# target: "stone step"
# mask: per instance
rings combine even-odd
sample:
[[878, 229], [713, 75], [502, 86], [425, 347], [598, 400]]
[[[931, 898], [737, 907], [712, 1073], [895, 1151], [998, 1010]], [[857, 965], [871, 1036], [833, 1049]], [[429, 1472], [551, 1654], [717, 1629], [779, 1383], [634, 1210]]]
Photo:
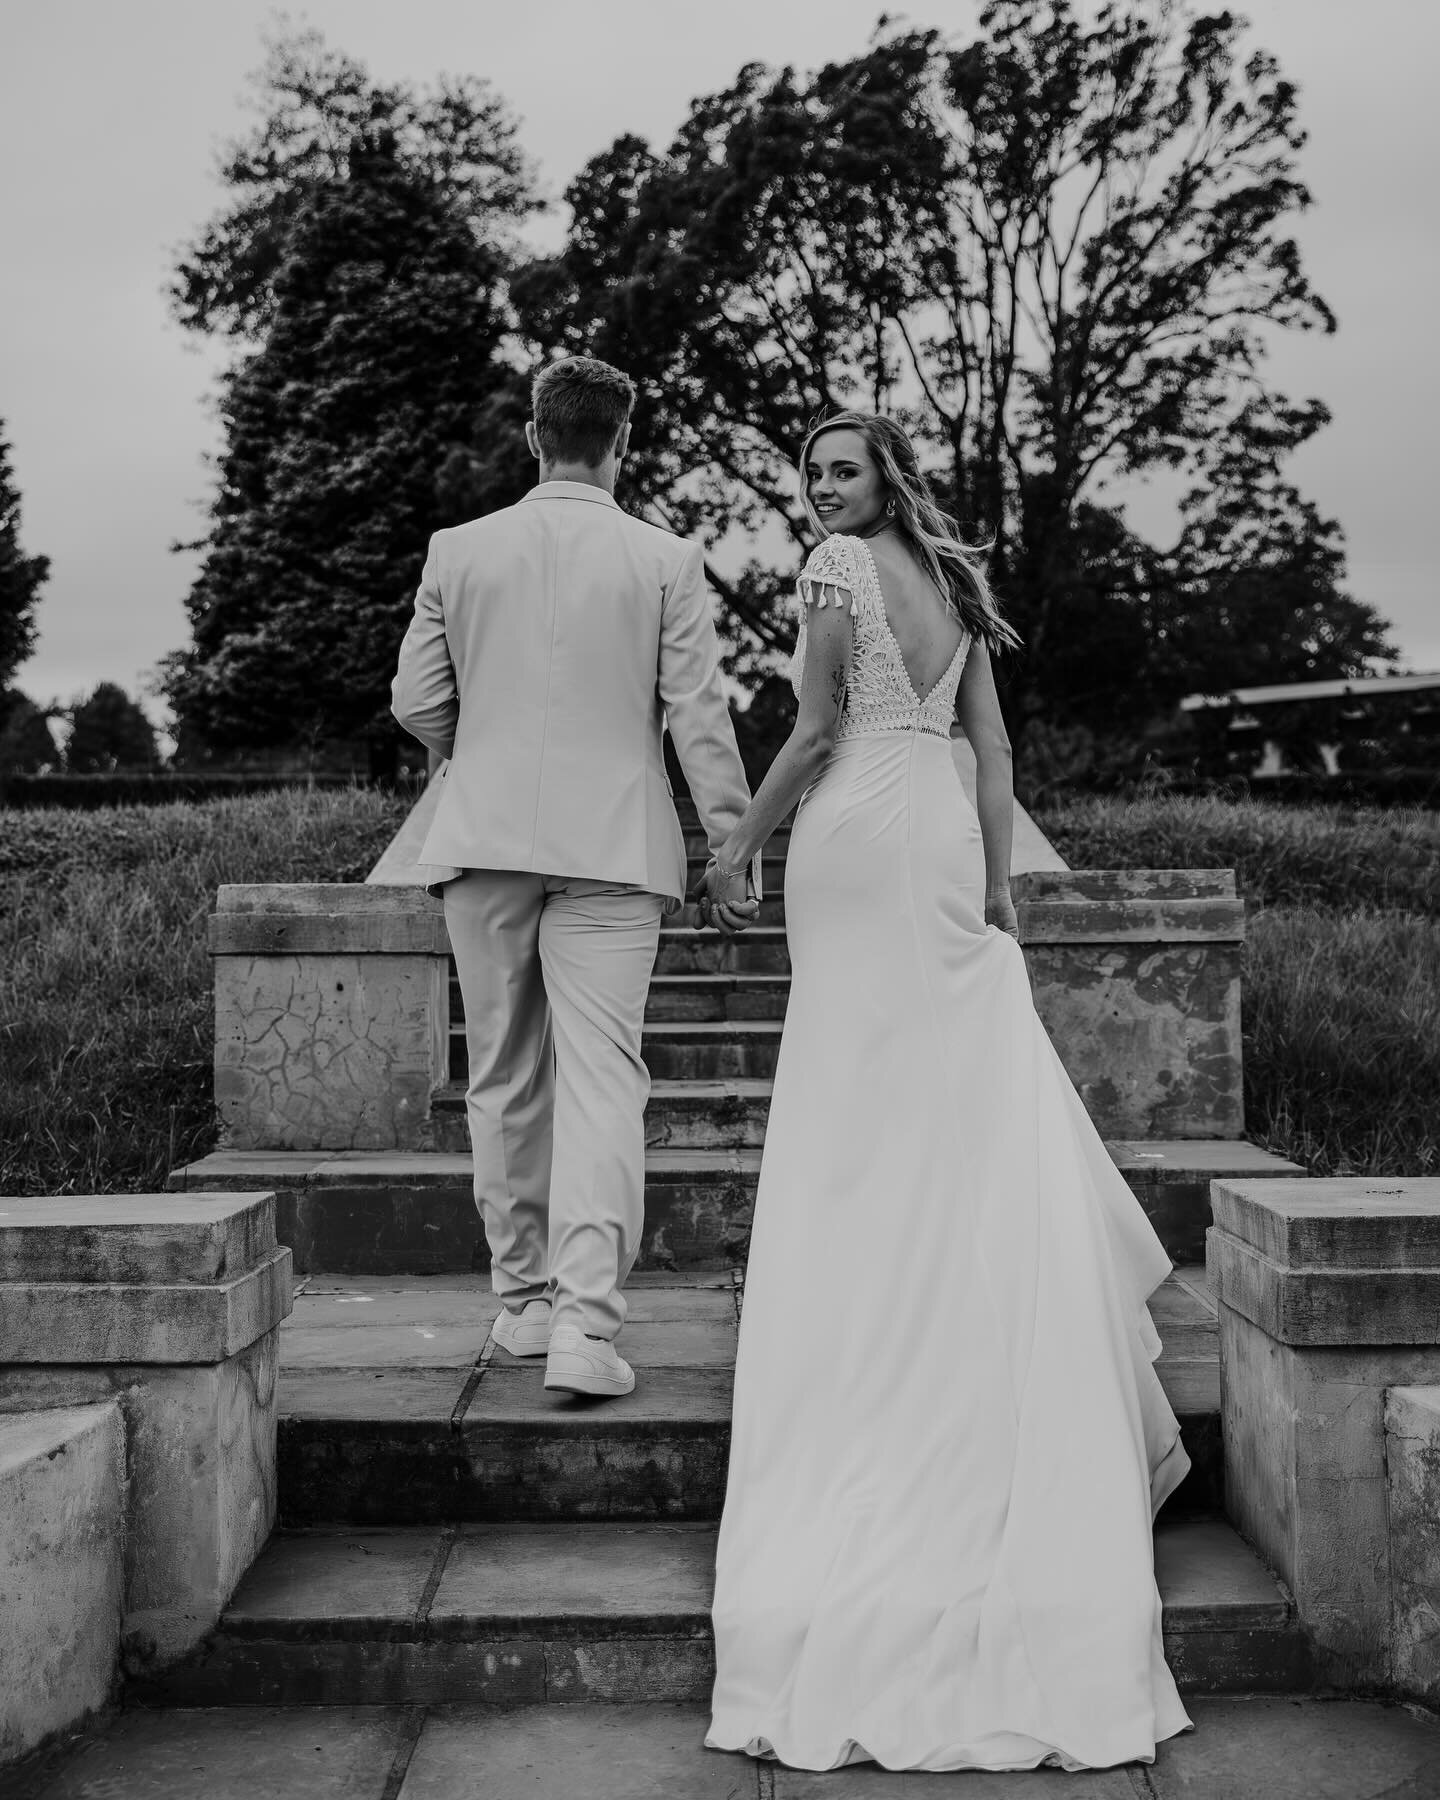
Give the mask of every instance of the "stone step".
[[[710, 1616], [715, 1545], [713, 1524], [510, 1524], [460, 1529], [322, 1530], [279, 1534], [251, 1569], [203, 1650], [180, 1666], [136, 1685], [138, 1698], [175, 1705], [552, 1703], [702, 1700], [710, 1694], [714, 1670]], [[1218, 1520], [1160, 1522], [1155, 1535], [1156, 1580], [1163, 1601], [1164, 1653], [1184, 1692], [1303, 1692], [1311, 1678], [1302, 1637], [1285, 1591], [1227, 1523]]]
[[[768, 1079], [737, 1078], [701, 1080], [654, 1080], [645, 1114], [646, 1146], [712, 1150], [759, 1146], [763, 1141], [772, 1085]], [[460, 1154], [468, 1145], [464, 1086], [454, 1081], [435, 1092], [432, 1101], [432, 1126], [437, 1149]]]
[[[291, 1247], [301, 1273], [458, 1273], [482, 1267], [489, 1261], [473, 1204], [471, 1161], [466, 1146], [452, 1154], [371, 1152], [217, 1152], [171, 1173], [171, 1190], [276, 1192], [278, 1238]], [[646, 1216], [639, 1267], [659, 1270], [728, 1268], [745, 1258], [760, 1154], [756, 1147], [704, 1148], [656, 1144], [647, 1153]], [[1243, 1141], [1191, 1141], [1109, 1144], [1110, 1153], [1141, 1201], [1173, 1261], [1198, 1264], [1204, 1258], [1211, 1178], [1294, 1177], [1301, 1170]], [[449, 1127], [463, 1146], [463, 1113], [450, 1116]]]
[[[627, 1287], [629, 1311], [618, 1345], [637, 1370], [636, 1391], [600, 1406], [544, 1390], [542, 1360], [515, 1358], [495, 1347], [489, 1331], [500, 1306], [484, 1276], [401, 1279], [316, 1278], [306, 1283], [281, 1334], [279, 1478], [281, 1523], [377, 1525], [517, 1520], [710, 1519], [718, 1517], [723, 1499], [741, 1288], [728, 1276], [680, 1278], [638, 1274]], [[1218, 1331], [1201, 1270], [1188, 1269], [1164, 1282], [1150, 1304], [1164, 1348], [1156, 1368], [1181, 1424], [1194, 1469], [1166, 1506], [1176, 1514], [1217, 1512], [1223, 1501], [1218, 1422]]]
[[701, 974], [657, 977], [652, 980], [647, 999], [645, 1017], [648, 1023], [690, 1021], [705, 1022], [784, 1019], [789, 998], [790, 976]]
[[[782, 1027], [781, 1020], [719, 1021], [670, 1021], [647, 1024], [642, 1039], [642, 1055], [654, 1080], [714, 1081], [741, 1078], [768, 1080], [774, 1076]], [[464, 1025], [452, 1024], [450, 1059], [451, 1082], [457, 1083], [465, 1080], [467, 1065]]]
[[[647, 997], [645, 1015], [646, 1024], [683, 1021], [718, 1022], [725, 1020], [783, 1019], [788, 1002], [790, 984], [789, 975], [693, 974], [653, 977]], [[451, 984], [451, 1023], [463, 1022], [463, 1003], [458, 996], [458, 984]]]
[[686, 928], [662, 929], [655, 965], [656, 976], [708, 974], [761, 974], [789, 976], [790, 962], [785, 930], [777, 926], [756, 925], [737, 935], [726, 938], [717, 932]]
[[732, 1022], [655, 1022], [646, 1026], [642, 1039], [642, 1054], [654, 1081], [711, 1083], [732, 1080], [759, 1080], [769, 1082], [774, 1076], [784, 1022], [779, 1019]]

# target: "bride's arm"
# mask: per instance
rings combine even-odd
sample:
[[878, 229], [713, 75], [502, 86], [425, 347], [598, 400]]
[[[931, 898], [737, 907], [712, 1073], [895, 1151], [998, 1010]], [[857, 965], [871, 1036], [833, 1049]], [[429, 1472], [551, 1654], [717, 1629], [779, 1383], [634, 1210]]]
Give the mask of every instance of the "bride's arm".
[[797, 717], [791, 733], [771, 765], [750, 804], [719, 853], [719, 862], [732, 869], [746, 866], [822, 770], [834, 746], [853, 655], [852, 601], [848, 590], [831, 586], [823, 588], [821, 601], [809, 607], [806, 620], [807, 637]]
[[988, 649], [982, 638], [976, 640], [968, 653], [957, 699], [958, 717], [977, 759], [976, 808], [980, 824], [986, 868], [985, 919], [1012, 935], [1016, 935], [1015, 916], [1010, 896], [1010, 873], [1013, 827], [1013, 768], [1011, 747], [996, 693]]

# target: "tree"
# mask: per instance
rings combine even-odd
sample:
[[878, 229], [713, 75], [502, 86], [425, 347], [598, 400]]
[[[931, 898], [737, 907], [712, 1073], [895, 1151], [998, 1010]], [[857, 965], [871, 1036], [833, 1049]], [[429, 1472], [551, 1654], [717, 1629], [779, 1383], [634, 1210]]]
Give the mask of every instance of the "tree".
[[182, 319], [198, 328], [259, 336], [223, 378], [220, 410], [226, 436], [201, 570], [187, 602], [194, 643], [167, 663], [166, 682], [185, 752], [365, 737], [379, 767], [394, 757], [397, 735], [387, 707], [390, 678], [430, 532], [477, 510], [473, 439], [488, 399], [505, 380], [497, 356], [506, 328], [500, 223], [529, 204], [504, 113], [478, 84], [445, 89], [434, 102], [370, 85], [361, 71], [306, 36], [272, 53], [272, 116], [227, 169], [241, 197], [182, 266], [175, 294]]
[[72, 728], [65, 752], [66, 772], [84, 774], [155, 768], [159, 760], [155, 732], [144, 710], [118, 684], [103, 681], [71, 711]]
[[0, 779], [9, 774], [34, 774], [57, 768], [60, 762], [60, 755], [45, 712], [16, 689], [0, 694]]
[[[1240, 60], [1241, 21], [1229, 14], [1196, 18], [1169, 0], [1101, 11], [1084, 23], [1067, 0], [995, 0], [983, 8], [976, 40], [956, 49], [934, 31], [883, 30], [864, 54], [803, 79], [750, 65], [724, 93], [698, 100], [667, 153], [626, 137], [585, 167], [567, 194], [574, 220], [564, 251], [518, 276], [512, 290], [526, 330], [540, 349], [589, 349], [630, 369], [642, 386], [627, 480], [653, 516], [705, 537], [733, 633], [732, 670], [754, 680], [790, 642], [774, 565], [794, 564], [808, 544], [790, 461], [810, 423], [845, 404], [898, 413], [924, 447], [933, 478], [971, 537], [992, 540], [991, 574], [1027, 646], [1007, 674], [1004, 696], [1014, 727], [1040, 715], [1114, 721], [1119, 706], [1160, 706], [1193, 682], [1176, 655], [1190, 610], [1240, 604], [1283, 568], [1286, 599], [1326, 619], [1301, 660], [1343, 674], [1388, 651], [1378, 616], [1342, 593], [1338, 531], [1280, 479], [1280, 458], [1326, 422], [1318, 402], [1288, 403], [1260, 379], [1269, 329], [1333, 330], [1334, 320], [1307, 280], [1286, 222], [1310, 200], [1293, 166], [1302, 141], [1295, 90], [1264, 52]], [[1169, 547], [1141, 541], [1116, 502], [1116, 485], [1161, 468], [1188, 478], [1182, 535]], [[1296, 659], [1248, 629], [1236, 649], [1252, 680]], [[1265, 502], [1240, 529], [1235, 472], [1247, 462], [1266, 475]], [[722, 547], [743, 532], [769, 551], [734, 572]]]
[[30, 655], [35, 637], [34, 613], [40, 590], [48, 575], [49, 559], [43, 556], [25, 556], [20, 545], [20, 497], [11, 466], [9, 444], [0, 427], [0, 693], [8, 687], [21, 663]]

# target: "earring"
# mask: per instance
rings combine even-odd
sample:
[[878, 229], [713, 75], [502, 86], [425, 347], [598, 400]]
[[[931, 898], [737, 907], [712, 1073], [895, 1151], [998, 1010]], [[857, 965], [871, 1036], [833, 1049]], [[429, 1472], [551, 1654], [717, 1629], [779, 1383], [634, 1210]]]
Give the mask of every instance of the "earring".
[[894, 499], [892, 498], [887, 502], [886, 511], [886, 516], [892, 518], [895, 516], [896, 510]]

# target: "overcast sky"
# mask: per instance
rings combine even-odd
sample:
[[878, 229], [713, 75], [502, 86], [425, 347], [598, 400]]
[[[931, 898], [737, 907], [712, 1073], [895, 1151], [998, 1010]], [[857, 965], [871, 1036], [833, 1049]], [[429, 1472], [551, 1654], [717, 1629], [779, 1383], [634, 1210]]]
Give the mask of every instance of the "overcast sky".
[[[51, 557], [38, 650], [18, 679], [36, 699], [67, 701], [103, 678], [137, 689], [162, 654], [185, 641], [183, 600], [195, 563], [168, 546], [199, 534], [216, 436], [210, 400], [220, 355], [172, 322], [162, 293], [177, 249], [217, 207], [216, 149], [248, 124], [245, 77], [262, 59], [262, 32], [278, 15], [260, 0], [0, 0], [0, 412], [21, 490], [24, 548]], [[1291, 465], [1299, 484], [1347, 533], [1352, 590], [1390, 618], [1409, 667], [1440, 670], [1440, 463], [1433, 451], [1440, 406], [1435, 316], [1440, 290], [1440, 111], [1434, 103], [1440, 12], [1432, 0], [1241, 0], [1254, 42], [1271, 50], [1301, 89], [1301, 116], [1311, 135], [1301, 166], [1316, 203], [1297, 228], [1309, 274], [1341, 319], [1338, 336], [1284, 339], [1270, 370], [1285, 391], [1324, 398], [1335, 420]], [[427, 83], [443, 70], [487, 76], [523, 118], [522, 138], [551, 193], [623, 130], [666, 143], [694, 95], [722, 87], [747, 60], [812, 67], [861, 49], [885, 0], [730, 0], [704, 7], [663, 0], [314, 0], [289, 11], [384, 78]], [[908, 19], [963, 31], [979, 10], [971, 0], [912, 6]], [[558, 208], [538, 234], [556, 242], [564, 224]]]

